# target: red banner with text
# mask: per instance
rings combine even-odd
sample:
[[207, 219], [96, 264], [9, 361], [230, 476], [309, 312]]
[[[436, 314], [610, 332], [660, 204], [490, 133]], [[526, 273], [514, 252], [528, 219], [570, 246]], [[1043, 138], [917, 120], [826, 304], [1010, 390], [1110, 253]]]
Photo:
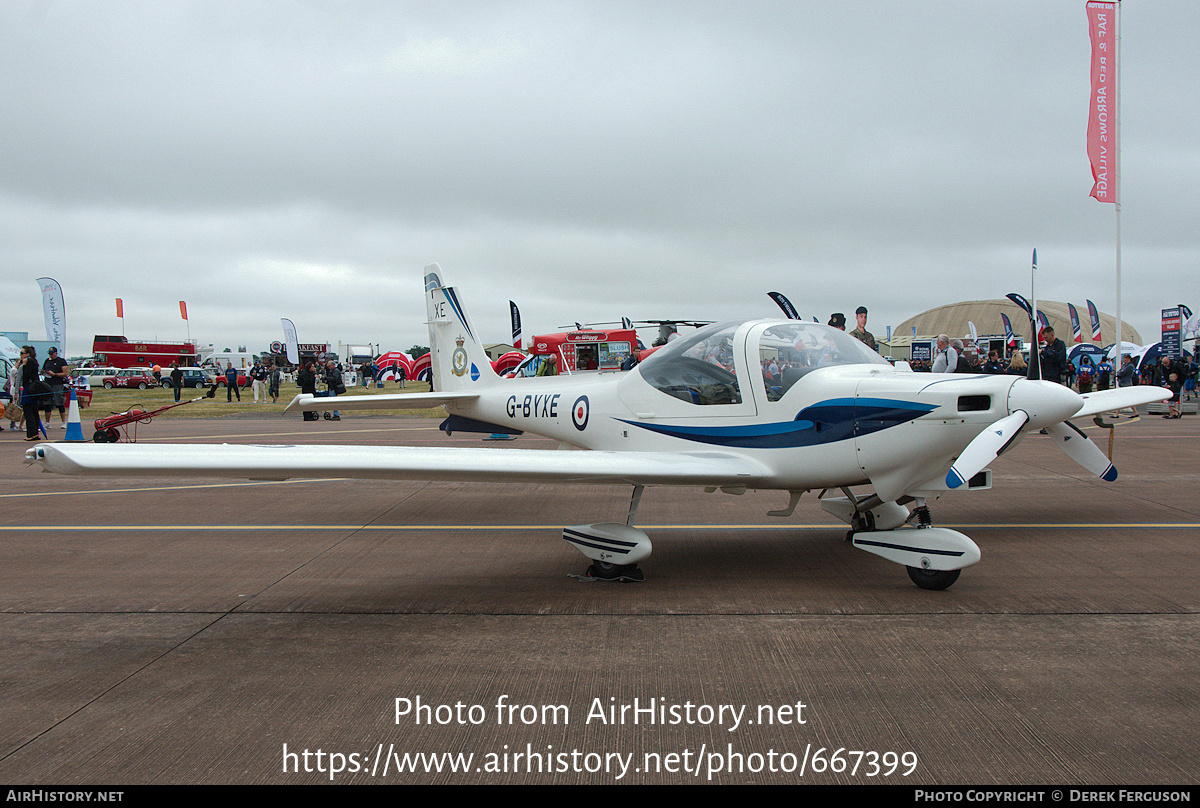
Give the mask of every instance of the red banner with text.
[[1116, 101], [1117, 85], [1116, 3], [1095, 1], [1086, 3], [1091, 43], [1091, 91], [1087, 139], [1087, 150], [1093, 176], [1094, 184], [1090, 195], [1101, 202], [1117, 203]]

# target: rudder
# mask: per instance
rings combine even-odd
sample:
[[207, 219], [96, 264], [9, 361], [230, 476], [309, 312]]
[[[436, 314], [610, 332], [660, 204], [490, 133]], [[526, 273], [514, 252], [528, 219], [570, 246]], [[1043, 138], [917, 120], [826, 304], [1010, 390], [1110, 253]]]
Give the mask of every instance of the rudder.
[[488, 384], [498, 379], [455, 287], [446, 286], [442, 281], [440, 267], [436, 263], [426, 266], [424, 280], [434, 391], [457, 391]]

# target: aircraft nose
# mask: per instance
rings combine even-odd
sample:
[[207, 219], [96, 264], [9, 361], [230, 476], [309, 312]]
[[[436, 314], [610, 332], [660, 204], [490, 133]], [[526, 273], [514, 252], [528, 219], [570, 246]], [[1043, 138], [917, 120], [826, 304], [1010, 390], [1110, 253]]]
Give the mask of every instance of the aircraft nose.
[[1024, 411], [1029, 417], [1029, 425], [1035, 428], [1039, 428], [1064, 421], [1079, 411], [1083, 404], [1083, 399], [1073, 391], [1062, 385], [1047, 381], [1017, 379], [1009, 393], [1009, 412]]

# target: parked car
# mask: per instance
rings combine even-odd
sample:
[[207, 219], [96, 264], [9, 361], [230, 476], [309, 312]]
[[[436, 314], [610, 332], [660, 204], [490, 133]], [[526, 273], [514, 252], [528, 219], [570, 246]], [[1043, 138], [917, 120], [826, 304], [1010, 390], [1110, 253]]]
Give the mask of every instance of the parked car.
[[85, 379], [88, 387], [96, 386], [102, 384], [104, 378], [117, 375], [118, 369], [113, 367], [91, 367], [89, 368], [79, 368], [73, 371], [71, 375], [72, 379]]
[[[182, 383], [182, 388], [205, 388], [211, 386], [213, 382], [213, 376], [206, 371], [195, 367], [180, 368], [183, 374]], [[173, 387], [170, 377], [171, 369], [167, 368], [162, 370], [162, 387], [168, 389]]]
[[103, 384], [104, 389], [125, 388], [135, 388], [145, 390], [152, 386], [158, 386], [159, 382], [153, 376], [149, 368], [130, 368], [120, 370], [114, 375], [104, 377]]
[[[251, 379], [246, 375], [244, 370], [238, 370], [237, 375], [237, 383], [239, 388], [245, 388], [249, 387], [251, 383]], [[223, 372], [219, 372], [215, 374], [215, 380], [218, 387], [222, 388], [226, 386], [226, 378]]]

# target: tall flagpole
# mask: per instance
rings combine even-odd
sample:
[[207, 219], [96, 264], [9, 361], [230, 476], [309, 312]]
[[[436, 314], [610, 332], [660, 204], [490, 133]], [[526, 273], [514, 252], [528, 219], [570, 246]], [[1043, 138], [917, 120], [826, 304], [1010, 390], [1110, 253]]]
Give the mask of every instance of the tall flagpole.
[[1115, 34], [1116, 52], [1116, 120], [1114, 129], [1115, 141], [1114, 148], [1116, 163], [1114, 175], [1115, 187], [1115, 221], [1116, 235], [1115, 248], [1116, 252], [1115, 265], [1115, 305], [1116, 323], [1115, 327], [1117, 351], [1117, 355], [1114, 359], [1114, 387], [1119, 387], [1115, 372], [1120, 369], [1123, 359], [1122, 324], [1121, 225], [1121, 121], [1121, 57], [1120, 0], [1116, 2], [1116, 30]]
[[[1038, 307], [1036, 288], [1037, 255], [1035, 247], [1032, 254], [1031, 275], [1031, 290], [1030, 290], [1032, 305], [1031, 323], [1032, 325], [1032, 344], [1029, 350], [1040, 352], [1040, 324], [1037, 317]], [[1039, 362], [1039, 379], [1044, 377], [1042, 369]]]
[[1092, 50], [1090, 72], [1091, 96], [1089, 101], [1088, 154], [1094, 182], [1090, 195], [1099, 202], [1114, 203], [1115, 221], [1115, 306], [1117, 362], [1122, 355], [1122, 318], [1120, 162], [1120, 0], [1088, 0], [1087, 9]]

